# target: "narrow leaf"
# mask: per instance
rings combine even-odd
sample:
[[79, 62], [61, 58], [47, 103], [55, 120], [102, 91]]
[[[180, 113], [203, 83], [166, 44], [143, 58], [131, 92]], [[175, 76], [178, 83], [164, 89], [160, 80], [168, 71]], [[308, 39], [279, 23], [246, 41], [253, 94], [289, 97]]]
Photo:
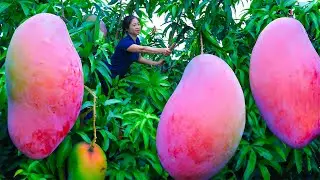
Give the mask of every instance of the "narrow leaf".
[[88, 135], [83, 132], [77, 132], [77, 134], [81, 136], [84, 141], [88, 143], [91, 143], [91, 141]]
[[269, 172], [267, 167], [266, 166], [262, 164], [258, 164], [258, 166], [262, 175], [263, 179], [266, 180], [270, 180], [270, 172]]
[[120, 103], [123, 101], [116, 99], [109, 99], [104, 102], [104, 106], [108, 106], [114, 104]]
[[57, 167], [60, 168], [64, 166], [64, 163], [67, 158], [68, 157], [70, 152], [72, 148], [72, 144], [70, 136], [66, 136], [62, 143], [59, 146], [57, 152]]
[[302, 154], [301, 156], [301, 151], [300, 151], [296, 149], [294, 149], [294, 158], [297, 170], [299, 174], [301, 173], [302, 169], [302, 156], [301, 158]]
[[0, 2], [0, 13], [1, 13], [7, 9], [8, 8], [10, 8], [8, 7], [12, 4], [4, 2]]
[[24, 172], [24, 170], [22, 169], [20, 169], [16, 171], [14, 175], [14, 177], [15, 177], [20, 174]]
[[256, 161], [257, 159], [255, 151], [251, 150], [249, 158], [246, 169], [244, 173], [244, 179], [249, 179], [249, 178], [253, 172], [255, 168], [256, 164]]

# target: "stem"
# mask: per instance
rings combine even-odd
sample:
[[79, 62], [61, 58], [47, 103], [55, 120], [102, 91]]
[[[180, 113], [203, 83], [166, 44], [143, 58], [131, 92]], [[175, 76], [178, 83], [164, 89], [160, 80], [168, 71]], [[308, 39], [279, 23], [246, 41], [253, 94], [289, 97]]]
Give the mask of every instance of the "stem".
[[[119, 33], [121, 31], [121, 27], [119, 30], [119, 28], [121, 25], [121, 19], [123, 15], [125, 10], [121, 12], [120, 17], [119, 16], [120, 22], [118, 28], [117, 27], [118, 31], [116, 33], [116, 39], [118, 39]], [[120, 2], [120, 11], [122, 7], [122, 0]]]
[[200, 32], [200, 43], [201, 49], [201, 53], [202, 55], [204, 50], [203, 49], [203, 45], [202, 32]]
[[66, 23], [68, 22], [66, 18], [65, 19], [64, 8], [63, 0], [59, 1], [61, 2], [61, 16], [60, 16], [62, 20]]
[[64, 11], [64, 9], [63, 0], [61, 0], [61, 4], [62, 8], [61, 9], [62, 13], [62, 17], [65, 18]]
[[58, 168], [58, 172], [59, 180], [65, 180], [66, 178], [65, 177], [64, 168], [66, 167], [63, 166]]
[[93, 91], [89, 88], [86, 86], [85, 85], [85, 89], [92, 95], [94, 99], [93, 112], [93, 123], [94, 137], [91, 143], [90, 148], [89, 150], [92, 151], [94, 147], [94, 143], [95, 144], [97, 139], [96, 130], [96, 124], [95, 126], [96, 118], [96, 101], [97, 97]]

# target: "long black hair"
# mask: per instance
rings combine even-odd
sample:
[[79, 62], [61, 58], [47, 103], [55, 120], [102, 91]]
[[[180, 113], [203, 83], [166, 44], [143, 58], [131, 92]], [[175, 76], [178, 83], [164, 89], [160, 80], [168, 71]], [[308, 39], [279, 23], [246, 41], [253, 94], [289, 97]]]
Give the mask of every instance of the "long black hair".
[[132, 20], [136, 18], [137, 20], [139, 19], [135, 16], [134, 15], [130, 15], [126, 16], [123, 20], [122, 25], [122, 31], [124, 36], [127, 30], [128, 29], [129, 29], [130, 24], [132, 21]]

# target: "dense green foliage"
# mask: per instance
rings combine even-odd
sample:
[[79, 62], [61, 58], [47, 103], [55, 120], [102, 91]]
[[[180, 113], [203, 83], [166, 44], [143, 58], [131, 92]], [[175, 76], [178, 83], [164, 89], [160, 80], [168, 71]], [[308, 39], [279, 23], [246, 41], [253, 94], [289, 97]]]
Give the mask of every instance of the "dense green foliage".
[[[295, 0], [253, 0], [250, 6], [239, 20], [232, 19], [232, 10], [240, 0], [178, 0], [174, 1], [154, 0], [141, 0], [124, 3], [113, 0], [105, 3], [101, 0], [66, 0], [63, 4], [58, 0], [1, 0], [0, 5], [0, 141], [1, 146], [0, 157], [0, 178], [11, 179], [15, 176], [20, 179], [64, 179], [67, 172], [67, 158], [73, 145], [81, 141], [91, 142], [93, 136], [92, 119], [84, 121], [84, 117], [93, 107], [93, 98], [86, 90], [84, 96], [81, 114], [75, 125], [63, 142], [48, 158], [41, 160], [30, 160], [20, 153], [13, 145], [7, 131], [7, 104], [5, 84], [4, 62], [8, 45], [14, 31], [24, 20], [38, 13], [47, 12], [63, 16], [74, 44], [82, 60], [85, 80], [85, 85], [92, 89], [98, 97], [96, 106], [97, 112], [97, 142], [106, 153], [108, 161], [107, 175], [109, 179], [168, 179], [168, 174], [162, 167], [157, 156], [155, 142], [156, 129], [162, 109], [179, 81], [186, 65], [193, 57], [201, 53], [200, 40], [202, 34], [204, 52], [216, 55], [223, 59], [232, 67], [240, 82], [245, 95], [247, 116], [245, 132], [235, 155], [226, 166], [214, 179], [234, 179], [241, 178], [248, 179], [253, 178], [264, 179], [277, 178], [286, 179], [311, 177], [315, 179], [319, 177], [319, 165], [320, 141], [317, 139], [303, 149], [292, 149], [283, 144], [269, 131], [256, 106], [250, 90], [248, 74], [251, 51], [259, 34], [268, 23], [277, 18], [287, 16], [289, 9], [293, 8], [295, 16], [305, 27], [316, 50], [320, 54], [320, 2], [314, 0], [301, 7]], [[183, 50], [174, 52], [170, 57], [166, 57], [166, 63], [162, 68], [143, 65], [134, 64], [127, 78], [119, 80], [110, 78], [109, 71], [102, 61], [108, 60], [121, 36], [121, 18], [132, 13], [136, 13], [142, 21], [143, 29], [141, 36], [143, 45], [166, 47], [176, 42], [185, 46]], [[108, 31], [106, 39], [101, 38], [99, 34], [99, 22], [93, 23], [84, 22], [83, 17], [88, 14], [95, 14], [106, 23]], [[167, 26], [163, 32], [156, 31], [151, 27], [145, 25], [155, 15], [164, 15]], [[98, 77], [99, 72], [112, 89], [106, 97], [101, 91], [101, 83]], [[156, 55], [145, 56], [157, 60], [164, 57]], [[181, 42], [176, 36], [183, 31]], [[177, 60], [171, 60], [175, 56]]]

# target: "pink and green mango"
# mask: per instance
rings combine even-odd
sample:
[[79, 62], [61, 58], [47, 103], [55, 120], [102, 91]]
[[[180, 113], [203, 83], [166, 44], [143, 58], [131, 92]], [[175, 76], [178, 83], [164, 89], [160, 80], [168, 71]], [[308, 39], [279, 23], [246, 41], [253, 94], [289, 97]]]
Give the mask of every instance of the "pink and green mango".
[[161, 163], [168, 173], [176, 179], [206, 180], [218, 173], [228, 162], [234, 154], [242, 137], [245, 125], [245, 101], [242, 89], [232, 69], [221, 59], [213, 55], [207, 54], [203, 54], [193, 58], [186, 68], [178, 85], [166, 104], [162, 113], [157, 130], [156, 143], [158, 155]]
[[275, 20], [265, 27], [259, 36], [253, 49], [250, 65], [250, 82], [253, 95], [257, 105], [262, 115], [270, 130], [281, 140], [288, 145], [294, 148], [301, 148], [306, 146], [315, 138], [319, 135], [320, 131], [320, 59], [309, 39], [306, 31], [301, 23], [297, 19], [284, 17]]
[[31, 17], [21, 24], [15, 31], [11, 40], [7, 53], [5, 66], [8, 101], [8, 130], [12, 141], [17, 148], [28, 157], [34, 159], [41, 159], [50, 155], [62, 141], [73, 126], [80, 112], [82, 102], [84, 87], [82, 64], [74, 46], [69, 36], [66, 25], [60, 17], [52, 14], [42, 13]]
[[73, 148], [68, 160], [68, 180], [104, 180], [106, 175], [107, 167], [107, 160], [105, 152], [103, 150], [98, 144], [94, 143], [92, 147], [90, 146], [92, 145], [85, 142], [78, 142]]

